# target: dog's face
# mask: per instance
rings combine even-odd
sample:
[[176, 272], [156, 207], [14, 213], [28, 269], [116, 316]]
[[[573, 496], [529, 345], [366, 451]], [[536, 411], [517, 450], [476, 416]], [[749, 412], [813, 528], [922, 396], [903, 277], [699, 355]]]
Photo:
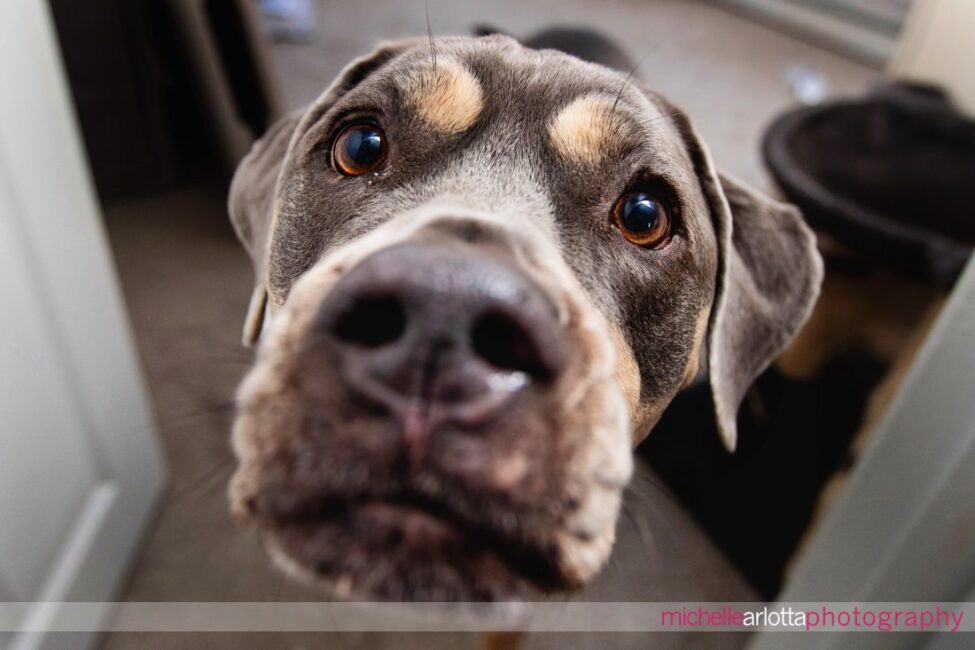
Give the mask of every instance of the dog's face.
[[244, 338], [255, 340], [265, 316], [271, 317], [255, 367], [241, 386], [234, 442], [240, 465], [230, 487], [233, 512], [258, 527], [272, 556], [289, 572], [317, 581], [337, 594], [408, 600], [496, 600], [579, 586], [595, 574], [610, 553], [621, 495], [631, 473], [630, 447], [649, 431], [670, 399], [706, 365], [725, 442], [734, 447], [734, 414], [745, 389], [799, 327], [814, 298], [821, 273], [811, 237], [794, 211], [717, 176], [684, 115], [613, 71], [552, 51], [532, 51], [505, 37], [437, 39], [434, 58], [426, 43], [393, 44], [353, 63], [313, 105], [278, 122], [243, 161], [231, 189], [231, 217], [255, 264], [258, 279]]

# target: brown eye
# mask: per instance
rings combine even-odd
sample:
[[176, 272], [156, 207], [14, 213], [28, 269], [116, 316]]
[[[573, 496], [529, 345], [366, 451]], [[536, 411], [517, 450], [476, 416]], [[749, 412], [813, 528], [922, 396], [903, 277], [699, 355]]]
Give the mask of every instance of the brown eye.
[[663, 204], [651, 195], [643, 192], [632, 192], [619, 197], [613, 211], [614, 220], [618, 228], [628, 241], [639, 246], [649, 248], [658, 248], [665, 244], [669, 241], [671, 225], [669, 215]]
[[358, 176], [378, 169], [385, 160], [387, 152], [387, 144], [385, 136], [381, 128], [374, 124], [365, 123], [351, 125], [345, 128], [335, 140], [332, 150], [332, 158], [333, 166], [337, 172], [347, 176]]

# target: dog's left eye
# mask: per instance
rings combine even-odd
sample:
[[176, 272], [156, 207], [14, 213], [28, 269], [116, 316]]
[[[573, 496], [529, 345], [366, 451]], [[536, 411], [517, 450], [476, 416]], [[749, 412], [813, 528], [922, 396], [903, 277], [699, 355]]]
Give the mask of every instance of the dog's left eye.
[[380, 127], [371, 123], [352, 124], [345, 128], [335, 140], [332, 150], [332, 163], [336, 171], [347, 176], [359, 176], [379, 168], [385, 160], [387, 151], [387, 143], [385, 135]]
[[629, 242], [647, 248], [660, 248], [668, 242], [670, 237], [671, 223], [669, 214], [663, 203], [650, 194], [643, 192], [631, 192], [621, 196], [614, 206], [613, 215], [616, 226]]

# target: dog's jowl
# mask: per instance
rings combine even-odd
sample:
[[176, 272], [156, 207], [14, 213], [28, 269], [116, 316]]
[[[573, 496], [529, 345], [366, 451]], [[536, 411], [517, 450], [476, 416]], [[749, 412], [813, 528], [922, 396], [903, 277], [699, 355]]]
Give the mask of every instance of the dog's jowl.
[[257, 361], [241, 387], [233, 441], [239, 465], [229, 490], [234, 514], [258, 529], [271, 556], [285, 570], [341, 596], [418, 600], [498, 600], [578, 587], [597, 573], [611, 551], [622, 492], [632, 474], [631, 447], [648, 433], [674, 394], [698, 377], [710, 380], [724, 442], [734, 449], [736, 411], [745, 389], [792, 337], [814, 301], [822, 271], [811, 235], [795, 211], [717, 173], [684, 114], [622, 73], [554, 50], [535, 50], [502, 36], [398, 43], [353, 62], [314, 104], [278, 122], [243, 160], [231, 187], [231, 219], [255, 264], [255, 288], [245, 328], [246, 343], [260, 341]]

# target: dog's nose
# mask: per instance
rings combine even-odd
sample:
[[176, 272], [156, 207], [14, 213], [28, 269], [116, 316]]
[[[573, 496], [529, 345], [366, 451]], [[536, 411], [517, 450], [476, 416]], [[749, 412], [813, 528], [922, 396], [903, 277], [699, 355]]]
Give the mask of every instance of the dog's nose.
[[566, 349], [555, 307], [539, 287], [503, 257], [462, 244], [416, 243], [400, 244], [371, 255], [348, 272], [332, 290], [320, 309], [319, 331], [336, 350], [341, 374], [351, 390], [386, 406], [405, 419], [450, 420], [473, 426], [491, 418], [515, 395], [530, 387], [554, 382], [565, 364]]

